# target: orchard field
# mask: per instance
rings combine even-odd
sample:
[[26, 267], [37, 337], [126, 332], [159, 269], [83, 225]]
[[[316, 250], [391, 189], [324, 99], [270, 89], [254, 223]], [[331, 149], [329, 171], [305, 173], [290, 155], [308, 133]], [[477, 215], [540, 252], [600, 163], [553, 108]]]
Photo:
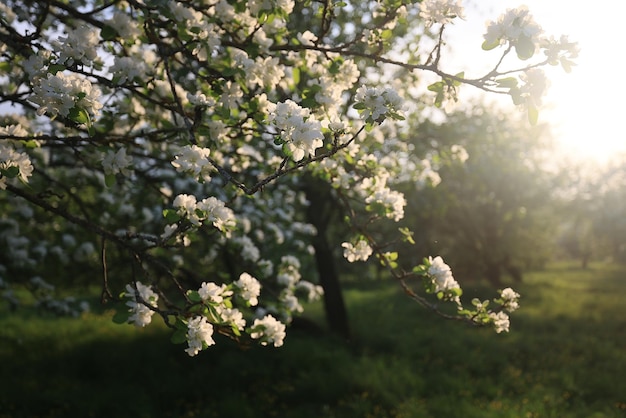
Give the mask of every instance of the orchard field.
[[[111, 310], [98, 310], [97, 301], [83, 319], [42, 317], [24, 309], [13, 315], [0, 313], [0, 417], [325, 417], [626, 417], [626, 321], [623, 298], [626, 293], [626, 268], [613, 264], [592, 263], [586, 271], [573, 264], [557, 263], [542, 271], [529, 272], [518, 289], [523, 296], [509, 334], [496, 334], [490, 329], [472, 329], [464, 324], [433, 318], [431, 314], [407, 300], [396, 283], [375, 280], [343, 283], [354, 337], [348, 343], [331, 336], [324, 328], [321, 304], [308, 306], [306, 322], [297, 323], [280, 349], [255, 346], [239, 350], [227, 339], [192, 358], [167, 339], [168, 330], [155, 324], [138, 332], [134, 327], [113, 324]], [[471, 298], [473, 292], [486, 292], [477, 285], [467, 288], [464, 298]]]

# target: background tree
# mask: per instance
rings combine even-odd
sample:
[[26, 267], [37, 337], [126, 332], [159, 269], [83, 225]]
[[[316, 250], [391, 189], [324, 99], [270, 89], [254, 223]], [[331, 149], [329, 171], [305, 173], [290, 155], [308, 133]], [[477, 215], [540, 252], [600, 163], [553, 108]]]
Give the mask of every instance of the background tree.
[[447, 116], [444, 123], [425, 122], [416, 128], [410, 140], [416, 147], [435, 146], [441, 182], [436, 188], [428, 188], [421, 191], [411, 190], [412, 183], [407, 184], [403, 190], [411, 207], [421, 208], [408, 214], [404, 221], [413, 229], [420, 232], [417, 237], [424, 251], [441, 254], [454, 262], [456, 269], [462, 271], [465, 276], [488, 279], [494, 286], [501, 286], [503, 276], [508, 275], [516, 281], [521, 281], [523, 269], [542, 265], [552, 255], [558, 216], [554, 209], [557, 201], [553, 196], [558, 179], [550, 165], [550, 133], [545, 125], [531, 127], [524, 121], [488, 107], [476, 106], [470, 110], [453, 112]]

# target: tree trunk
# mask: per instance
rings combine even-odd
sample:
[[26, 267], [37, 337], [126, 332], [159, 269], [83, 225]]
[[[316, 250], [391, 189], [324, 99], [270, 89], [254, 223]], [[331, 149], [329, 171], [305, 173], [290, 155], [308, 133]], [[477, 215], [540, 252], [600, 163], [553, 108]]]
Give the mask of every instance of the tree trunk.
[[502, 284], [501, 279], [502, 272], [499, 263], [495, 262], [486, 262], [485, 273], [486, 278], [493, 286], [498, 287]]
[[316, 227], [317, 234], [313, 241], [313, 246], [315, 250], [315, 258], [321, 286], [324, 290], [324, 307], [327, 321], [330, 331], [348, 340], [350, 336], [349, 322], [340, 284], [334, 261], [332, 250], [327, 237], [328, 225], [336, 207], [332, 199], [328, 185], [321, 184], [315, 179], [309, 178], [305, 187], [306, 196], [310, 203], [307, 212], [307, 221]]

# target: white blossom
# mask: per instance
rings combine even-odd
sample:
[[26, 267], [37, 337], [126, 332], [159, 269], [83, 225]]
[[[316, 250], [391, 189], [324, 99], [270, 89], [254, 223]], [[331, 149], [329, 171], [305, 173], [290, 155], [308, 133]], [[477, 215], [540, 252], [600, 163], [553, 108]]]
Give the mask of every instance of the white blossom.
[[204, 212], [207, 221], [212, 223], [214, 227], [228, 235], [230, 230], [235, 227], [236, 223], [235, 215], [231, 209], [225, 206], [225, 203], [218, 199], [212, 196], [202, 200], [198, 203], [197, 208]]
[[260, 344], [266, 346], [264, 345], [272, 344], [276, 347], [282, 346], [286, 335], [285, 330], [285, 325], [269, 314], [260, 319], [256, 318], [252, 326], [250, 336], [255, 339], [261, 339]]
[[296, 285], [296, 292], [302, 292], [306, 297], [307, 301], [312, 301], [319, 300], [324, 293], [323, 288], [320, 286], [304, 280], [300, 280]]
[[125, 296], [131, 299], [126, 302], [131, 314], [128, 321], [138, 327], [144, 327], [149, 324], [150, 324], [154, 311], [144, 304], [147, 304], [155, 308], [157, 307], [158, 295], [152, 290], [150, 286], [146, 286], [137, 281], [135, 284], [136, 285], [136, 289], [132, 286], [130, 284], [126, 285], [126, 291]]
[[513, 290], [509, 287], [510, 288], [506, 288], [500, 292], [501, 299], [503, 300], [503, 308], [508, 312], [513, 312], [519, 308], [519, 302], [520, 295]]
[[188, 348], [185, 350], [189, 356], [195, 356], [206, 346], [210, 346], [216, 344], [212, 337], [213, 333], [213, 325], [209, 323], [205, 317], [201, 316], [197, 316], [191, 319], [190, 319], [187, 325], [187, 332], [186, 336], [188, 344]]
[[323, 147], [323, 135], [321, 129], [321, 123], [312, 116], [309, 109], [303, 108], [290, 99], [284, 102], [278, 103], [270, 114], [270, 121], [280, 130], [282, 139], [283, 139], [292, 155], [293, 161], [300, 161], [306, 156], [313, 156], [317, 148]]
[[504, 13], [498, 17], [497, 21], [489, 21], [484, 36], [485, 41], [484, 48], [490, 49], [503, 44], [509, 43], [516, 48], [519, 57], [523, 59], [530, 58], [542, 41], [543, 30], [534, 20], [527, 7], [523, 6], [513, 9], [509, 9]]
[[464, 9], [462, 5], [462, 0], [423, 0], [419, 5], [419, 16], [424, 20], [427, 27], [429, 27], [435, 24], [446, 24], [450, 23], [457, 17], [464, 19]]
[[59, 52], [59, 62], [69, 65], [76, 63], [89, 64], [97, 59], [97, 47], [100, 39], [99, 35], [100, 31], [97, 27], [82, 25], [74, 29], [68, 31], [65, 37], [61, 37], [56, 41], [53, 42], [54, 49]]
[[367, 87], [363, 85], [357, 89], [355, 97], [355, 107], [359, 110], [362, 119], [371, 122], [379, 122], [387, 116], [392, 115], [401, 115], [403, 108], [403, 101], [396, 91], [390, 88]]
[[220, 312], [221, 318], [223, 322], [233, 325], [241, 332], [245, 327], [246, 322], [243, 316], [242, 312], [235, 308], [223, 308]]
[[132, 166], [133, 161], [132, 157], [126, 154], [126, 148], [122, 146], [119, 150], [115, 151], [110, 150], [102, 156], [102, 164], [106, 175], [114, 175], [120, 173], [125, 176], [130, 176], [131, 172], [128, 167]]
[[435, 292], [444, 291], [459, 288], [459, 286], [452, 274], [451, 268], [443, 261], [442, 257], [438, 256], [434, 258], [429, 257], [429, 262], [428, 273], [433, 279], [435, 286]]
[[[7, 176], [1, 174], [1, 171], [8, 170], [12, 167], [17, 167], [19, 179], [24, 182], [28, 182], [28, 178], [32, 176], [33, 168], [30, 158], [26, 153], [19, 152], [13, 149], [9, 141], [0, 142], [0, 189], [5, 189], [6, 187]], [[6, 128], [0, 128], [0, 134], [9, 134]]]
[[519, 93], [526, 103], [526, 107], [541, 107], [542, 99], [548, 87], [548, 81], [543, 70], [538, 68], [533, 68], [523, 72], [520, 76], [520, 78], [524, 83], [520, 88]]
[[52, 117], [59, 114], [67, 118], [71, 109], [75, 107], [86, 111], [90, 114], [94, 116], [98, 115], [102, 105], [98, 100], [101, 94], [100, 90], [92, 85], [88, 79], [73, 73], [66, 75], [60, 72], [55, 75], [49, 73], [47, 78], [37, 79], [38, 83], [33, 88], [34, 96], [29, 97], [31, 101], [41, 106], [36, 112], [40, 115], [46, 113]]
[[236, 237], [231, 240], [237, 245], [241, 247], [240, 254], [243, 259], [248, 261], [255, 262], [259, 260], [260, 256], [260, 251], [258, 247], [254, 243], [250, 237], [243, 235], [245, 236]]
[[190, 174], [195, 178], [201, 178], [206, 182], [211, 180], [210, 174], [214, 169], [213, 165], [209, 162], [208, 158], [210, 154], [210, 149], [200, 147], [196, 145], [182, 147], [179, 153], [171, 163], [175, 167], [178, 172], [185, 172]]
[[217, 304], [221, 304], [225, 297], [232, 295], [232, 291], [228, 290], [227, 286], [223, 284], [219, 287], [216, 283], [210, 282], [203, 282], [198, 292], [200, 296], [203, 301]]
[[356, 245], [346, 242], [342, 243], [342, 247], [344, 248], [344, 256], [350, 263], [361, 260], [366, 261], [372, 253], [373, 251], [369, 244], [364, 240], [359, 240]]
[[132, 57], [121, 57], [115, 56], [114, 63], [108, 70], [114, 75], [114, 80], [119, 84], [123, 84], [127, 82], [133, 82], [134, 80], [143, 76], [148, 72], [148, 68], [144, 62]]
[[260, 295], [261, 285], [257, 279], [252, 276], [248, 273], [244, 272], [240, 276], [238, 280], [233, 283], [238, 288], [240, 296], [251, 306], [256, 306], [258, 303], [258, 296]]
[[510, 321], [509, 317], [506, 313], [502, 312], [495, 313], [490, 311], [489, 316], [493, 321], [493, 325], [497, 333], [505, 332], [509, 332]]
[[120, 37], [125, 40], [134, 40], [141, 34], [141, 30], [138, 25], [136, 20], [126, 13], [118, 10], [113, 13], [112, 19], [108, 19], [106, 23], [115, 30]]

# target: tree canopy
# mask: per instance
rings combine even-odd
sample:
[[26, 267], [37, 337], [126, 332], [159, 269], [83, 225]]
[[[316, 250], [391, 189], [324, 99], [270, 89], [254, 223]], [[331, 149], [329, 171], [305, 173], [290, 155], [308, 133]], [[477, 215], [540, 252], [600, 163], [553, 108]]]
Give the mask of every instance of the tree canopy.
[[[6, 1], [0, 4], [0, 100], [3, 111], [0, 133], [0, 274], [7, 299], [16, 304], [14, 288], [29, 288], [43, 306], [61, 312], [75, 312], [73, 301], [52, 297], [53, 286], [81, 283], [100, 284], [103, 300], [118, 300], [116, 320], [144, 327], [156, 313], [173, 331], [172, 341], [186, 344], [190, 356], [213, 344], [214, 331], [240, 341], [257, 340], [264, 345], [282, 346], [287, 323], [303, 309], [303, 302], [323, 295], [312, 266], [316, 229], [307, 220], [307, 177], [325, 183], [341, 207], [351, 231], [341, 248], [350, 263], [376, 257], [415, 301], [444, 316], [508, 332], [508, 313], [518, 308], [518, 293], [503, 288], [493, 304], [475, 299], [469, 308], [461, 303], [462, 290], [442, 258], [417, 255], [401, 264], [392, 243], [380, 243], [373, 228], [391, 228], [405, 216], [407, 200], [395, 187], [397, 178], [419, 181], [432, 173], [425, 159], [411, 152], [406, 141], [407, 119], [423, 120], [422, 110], [457, 100], [456, 91], [466, 85], [497, 94], [509, 94], [534, 123], [546, 85], [542, 65], [561, 65], [568, 71], [578, 50], [566, 37], [547, 37], [526, 8], [510, 9], [488, 24], [483, 49], [501, 48], [502, 58], [516, 55], [518, 67], [506, 68], [502, 59], [482, 77], [471, 79], [443, 72], [445, 28], [464, 16], [460, 1], [447, 0], [354, 2], [269, 0], [215, 0], [195, 1], [150, 0]], [[413, 241], [411, 230], [401, 229], [397, 240]], [[455, 307], [453, 314], [439, 308], [445, 302]], [[426, 87], [423, 83], [426, 74], [436, 79]]]

